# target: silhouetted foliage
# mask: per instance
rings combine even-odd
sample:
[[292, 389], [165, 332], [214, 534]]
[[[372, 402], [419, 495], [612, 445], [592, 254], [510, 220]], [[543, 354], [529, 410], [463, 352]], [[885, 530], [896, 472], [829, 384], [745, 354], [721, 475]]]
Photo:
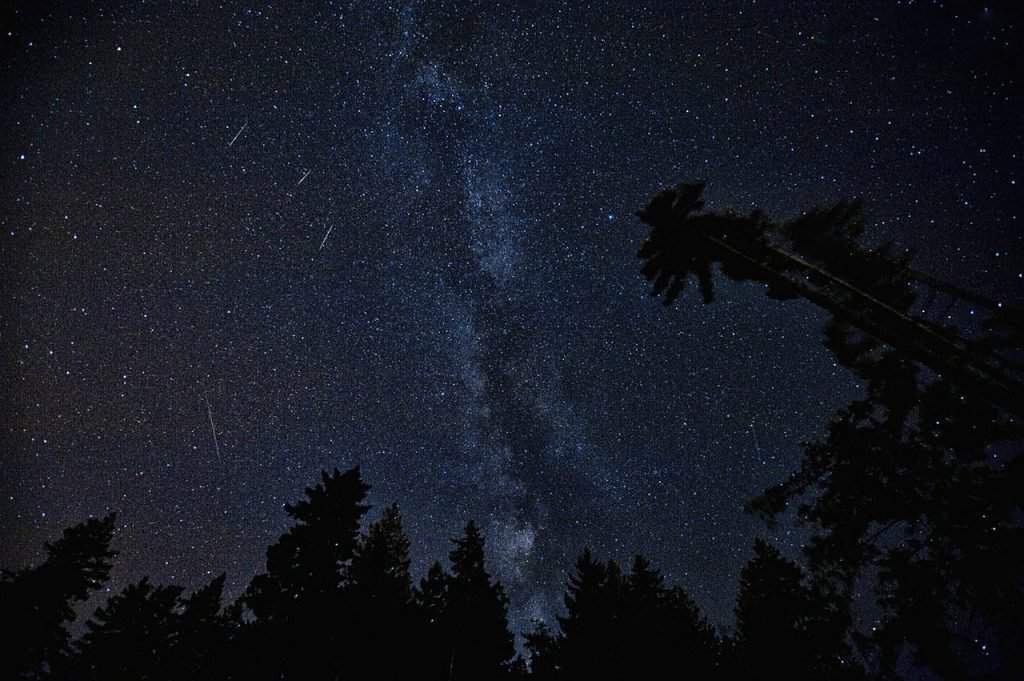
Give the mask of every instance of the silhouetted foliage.
[[[1024, 400], [1021, 378], [1024, 334], [1023, 313], [911, 269], [908, 256], [895, 254], [889, 244], [871, 250], [859, 244], [864, 225], [859, 202], [841, 202], [779, 225], [756, 212], [747, 217], [700, 212], [703, 184], [689, 184], [657, 194], [639, 216], [653, 228], [639, 255], [647, 261], [643, 273], [670, 304], [691, 272], [709, 273], [715, 263], [730, 280], [763, 282], [771, 298], [804, 298], [830, 312], [824, 344], [867, 385], [867, 397], [838, 412], [823, 440], [807, 443], [801, 469], [749, 504], [770, 521], [794, 504], [798, 518], [820, 530], [805, 551], [817, 585], [834, 603], [853, 602], [861, 579], [874, 579], [883, 615], [875, 633], [858, 632], [857, 637], [883, 674], [893, 674], [902, 651], [911, 650], [917, 663], [947, 678], [1020, 678], [1024, 673], [1020, 661], [1024, 583], [1008, 556], [1024, 555], [1020, 489], [1024, 489], [1024, 463], [1020, 454]], [[925, 314], [939, 296], [966, 303], [988, 315], [979, 334], [969, 339]], [[707, 303], [711, 285], [702, 282]]]
[[233, 671], [226, 663], [240, 623], [235, 616], [221, 607], [225, 576], [221, 575], [189, 597], [181, 597], [182, 589], [177, 586], [154, 586], [145, 578], [126, 587], [100, 607], [86, 624], [87, 632], [76, 644], [77, 654], [60, 676], [73, 679], [93, 680], [166, 679], [230, 679]]
[[267, 573], [255, 577], [246, 597], [246, 603], [260, 619], [287, 619], [312, 604], [329, 600], [338, 592], [345, 576], [344, 569], [356, 550], [360, 521], [370, 507], [361, 504], [369, 488], [361, 479], [357, 468], [343, 474], [336, 470], [332, 474], [322, 473], [322, 483], [306, 490], [307, 499], [285, 507], [286, 513], [299, 522], [267, 550]]
[[114, 679], [119, 680], [172, 678], [170, 667], [177, 644], [176, 637], [180, 630], [176, 609], [182, 589], [177, 586], [152, 586], [145, 577], [139, 582], [128, 586], [110, 598], [105, 606], [100, 607], [86, 625], [88, 630], [79, 644], [79, 652], [75, 673], [85, 679]]
[[676, 670], [691, 678], [710, 678], [716, 671], [717, 640], [713, 630], [704, 619], [695, 603], [683, 589], [666, 587], [662, 576], [641, 556], [635, 557], [630, 573], [624, 576], [615, 561], [602, 562], [595, 560], [589, 550], [585, 550], [577, 562], [565, 596], [566, 615], [558, 618], [560, 633], [556, 634], [543, 625], [526, 637], [533, 671], [541, 679], [608, 679], [659, 678], [668, 670]]
[[750, 679], [859, 679], [860, 669], [853, 659], [847, 640], [848, 624], [844, 608], [830, 601], [829, 597], [807, 582], [802, 570], [797, 564], [784, 558], [777, 550], [761, 540], [756, 540], [754, 557], [742, 570], [736, 611], [738, 658]]
[[501, 583], [493, 580], [486, 569], [484, 561], [484, 538], [474, 522], [470, 521], [466, 526], [463, 536], [453, 539], [455, 545], [449, 556], [453, 571], [447, 581], [446, 597], [443, 618], [446, 640], [450, 655], [448, 678], [458, 681], [498, 677], [509, 669], [514, 655], [513, 636], [508, 630], [507, 617], [508, 599]]
[[667, 588], [660, 573], [654, 571], [643, 557], [637, 555], [625, 583], [623, 603], [623, 623], [626, 656], [634, 660], [632, 677], [653, 678], [661, 674], [663, 669], [678, 668], [697, 678], [711, 676], [714, 670], [716, 651], [716, 642], [714, 632], [704, 619], [695, 603], [681, 587]]
[[[657, 193], [638, 216], [653, 228], [637, 254], [646, 261], [642, 273], [653, 282], [652, 295], [662, 295], [669, 305], [681, 294], [691, 273], [697, 276], [705, 303], [713, 302], [713, 265], [731, 280], [764, 283], [769, 297], [784, 299], [802, 297], [827, 310], [840, 335], [852, 327], [871, 337], [836, 354], [841, 361], [857, 371], [856, 360], [876, 351], [879, 343], [886, 343], [939, 374], [954, 378], [959, 388], [1017, 415], [1024, 416], [1024, 386], [1019, 359], [999, 352], [1008, 346], [1020, 348], [1022, 315], [981, 297], [911, 269], [909, 254], [896, 255], [891, 244], [866, 249], [859, 241], [864, 231], [861, 202], [844, 200], [826, 208], [815, 209], [784, 223], [770, 222], [760, 210], [743, 217], [731, 212], [703, 214], [703, 183], [686, 183]], [[919, 285], [929, 289], [930, 297], [941, 293], [967, 299], [990, 313], [986, 326], [995, 331], [987, 342], [968, 342], [952, 329], [910, 312], [917, 301]]]
[[307, 498], [284, 508], [298, 523], [267, 550], [267, 572], [253, 579], [243, 600], [256, 619], [248, 632], [258, 655], [251, 658], [253, 675], [270, 678], [281, 676], [315, 680], [337, 678], [353, 661], [345, 658], [353, 642], [353, 633], [344, 615], [345, 607], [344, 588], [348, 583], [348, 568], [357, 548], [360, 522], [369, 507], [363, 504], [368, 488], [356, 468], [346, 472], [323, 473], [320, 484], [305, 490]]
[[539, 681], [550, 681], [559, 678], [561, 667], [559, 639], [544, 622], [539, 622], [533, 631], [529, 632], [525, 635], [525, 646], [528, 652], [531, 676]]
[[[719, 638], [691, 597], [681, 587], [671, 585], [640, 555], [625, 574], [615, 561], [602, 562], [585, 550], [570, 577], [556, 630], [540, 625], [525, 637], [531, 665], [516, 657], [507, 620], [508, 600], [501, 584], [487, 573], [482, 533], [472, 521], [453, 542], [450, 573], [435, 562], [416, 588], [412, 588], [408, 542], [397, 506], [390, 506], [360, 535], [367, 487], [356, 470], [322, 475], [321, 483], [306, 490], [306, 499], [285, 508], [297, 522], [268, 551], [268, 573], [255, 577], [238, 604], [223, 606], [224, 574], [186, 597], [180, 585], [157, 586], [144, 579], [122, 588], [94, 612], [81, 638], [69, 644], [70, 603], [82, 600], [105, 580], [110, 569], [113, 517], [72, 527], [48, 549], [49, 559], [41, 566], [3, 575], [5, 612], [25, 618], [26, 625], [43, 622], [38, 640], [18, 630], [12, 633], [32, 655], [4, 657], [13, 678], [104, 680], [422, 678], [439, 680], [536, 678], [542, 681], [619, 680], [642, 678], [861, 679], [866, 677], [851, 644], [848, 593], [835, 587], [834, 571], [846, 554], [821, 538], [808, 552], [817, 571], [810, 575], [761, 540], [741, 576], [734, 638]], [[966, 643], [948, 624], [950, 598], [969, 604], [980, 592], [960, 592], [932, 562], [921, 563], [919, 547], [909, 541], [879, 560], [886, 616], [867, 643], [877, 649], [882, 676], [898, 669], [901, 646], [910, 642], [919, 660], [946, 678], [1013, 678], [1010, 658], [1002, 657], [969, 667]], [[1014, 643], [1013, 635], [1000, 639], [1013, 621], [997, 622], [988, 615], [996, 607], [975, 607], [991, 645]], [[967, 549], [945, 557], [950, 565], [994, 558]], [[1019, 578], [1010, 560], [996, 577], [1005, 584]]]
[[0, 677], [8, 679], [43, 678], [60, 666], [69, 651], [69, 634], [67, 628], [76, 616], [74, 605], [84, 601], [108, 580], [113, 558], [118, 554], [110, 548], [116, 516], [112, 514], [102, 519], [91, 519], [66, 529], [56, 542], [44, 545], [48, 557], [41, 565], [12, 572], [4, 570], [0, 579], [0, 608], [4, 621], [9, 625], [4, 636], [5, 650], [0, 663]]
[[171, 666], [174, 678], [180, 678], [212, 681], [231, 678], [234, 674], [234, 662], [240, 634], [241, 617], [239, 608], [225, 608], [223, 604], [223, 593], [226, 575], [222, 574], [187, 598], [180, 600], [179, 634], [176, 643], [176, 654]]
[[431, 566], [419, 586], [414, 592], [419, 638], [414, 642], [416, 658], [425, 679], [447, 679], [450, 671], [451, 653], [447, 644], [445, 610], [448, 597], [448, 576], [440, 562], [435, 562]]
[[412, 585], [409, 569], [409, 543], [403, 531], [400, 512], [395, 504], [386, 508], [381, 518], [371, 525], [366, 536], [360, 539], [353, 557], [350, 572], [350, 586], [344, 599], [347, 612], [353, 621], [351, 626], [353, 650], [358, 653], [353, 659], [350, 673], [361, 678], [402, 679], [417, 675], [420, 671], [415, 660], [406, 655], [395, 655], [396, 647], [406, 647], [416, 636], [415, 626], [417, 622], [413, 612]]
[[563, 634], [557, 644], [559, 662], [555, 665], [565, 678], [587, 677], [594, 678], [606, 673], [619, 674], [623, 657], [617, 654], [617, 627], [623, 589], [621, 570], [615, 561], [604, 563], [595, 559], [587, 549], [577, 561], [575, 574], [571, 575], [565, 597], [566, 615], [557, 619]]

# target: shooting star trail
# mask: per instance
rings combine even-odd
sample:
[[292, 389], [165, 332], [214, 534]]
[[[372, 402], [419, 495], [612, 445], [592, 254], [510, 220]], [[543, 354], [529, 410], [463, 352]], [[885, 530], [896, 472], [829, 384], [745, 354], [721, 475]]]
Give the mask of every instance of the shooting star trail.
[[218, 459], [218, 462], [222, 462], [222, 458], [219, 450], [219, 446], [212, 414], [212, 410], [208, 398], [207, 400], [204, 395], [204, 400], [206, 404], [207, 412], [212, 434], [216, 455]]
[[301, 185], [310, 174], [312, 170], [307, 170], [300, 180], [299, 181], [296, 186], [297, 186]]
[[329, 235], [333, 229], [333, 225], [331, 225], [328, 229], [323, 238], [319, 247], [318, 252], [322, 250], [324, 246]]
[[247, 127], [248, 124], [246, 120], [241, 128], [232, 139], [229, 143], [227, 147], [231, 147]]

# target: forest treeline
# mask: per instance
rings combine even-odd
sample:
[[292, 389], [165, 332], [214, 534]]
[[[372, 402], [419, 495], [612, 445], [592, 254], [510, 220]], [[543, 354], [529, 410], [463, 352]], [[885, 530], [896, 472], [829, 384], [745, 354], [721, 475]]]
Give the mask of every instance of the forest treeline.
[[409, 545], [397, 505], [389, 506], [363, 531], [368, 486], [355, 469], [327, 473], [286, 511], [295, 524], [266, 551], [266, 571], [254, 577], [241, 597], [228, 604], [224, 598], [224, 574], [189, 594], [181, 586], [152, 584], [146, 577], [111, 595], [86, 622], [83, 635], [73, 639], [69, 630], [79, 604], [106, 585], [117, 552], [112, 548], [116, 516], [88, 520], [65, 530], [59, 540], [46, 545], [46, 561], [2, 576], [0, 598], [7, 629], [2, 678], [67, 680], [174, 679], [517, 679], [753, 678], [854, 679], [863, 677], [848, 644], [842, 611], [811, 585], [800, 566], [760, 539], [741, 575], [734, 637], [717, 633], [684, 588], [670, 584], [640, 555], [626, 568], [583, 551], [565, 589], [564, 611], [551, 628], [541, 625], [524, 635], [526, 655], [517, 655], [507, 618], [508, 600], [504, 587], [486, 569], [484, 536], [472, 520], [453, 541], [447, 568], [437, 561], [416, 584], [410, 573]]
[[[287, 511], [295, 524], [267, 550], [266, 568], [233, 603], [224, 603], [224, 576], [192, 593], [142, 580], [113, 595], [92, 615], [78, 639], [69, 633], [77, 608], [107, 582], [114, 557], [114, 516], [76, 524], [46, 548], [45, 562], [0, 577], [0, 603], [7, 627], [0, 679], [418, 679], [473, 680], [527, 678], [556, 681], [651, 679], [1024, 679], [1024, 370], [1024, 312], [913, 269], [909, 255], [889, 244], [866, 248], [861, 205], [845, 201], [778, 223], [761, 213], [705, 212], [700, 182], [659, 192], [638, 216], [652, 228], [639, 253], [654, 293], [671, 305], [695, 276], [705, 304], [714, 302], [716, 274], [738, 283], [755, 283], [772, 299], [807, 301], [828, 312], [823, 344], [865, 385], [865, 396], [838, 410], [820, 437], [804, 443], [800, 468], [747, 505], [770, 525], [783, 516], [813, 533], [798, 564], [760, 539], [740, 576], [733, 631], [712, 628], [687, 591], [667, 581], [640, 555], [627, 567], [584, 551], [574, 566], [557, 620], [525, 633], [521, 656], [508, 629], [506, 592], [486, 569], [484, 536], [472, 521], [453, 542], [447, 568], [438, 561], [414, 584], [401, 516], [393, 505], [364, 530], [367, 487], [358, 469], [328, 473]], [[974, 328], [959, 330], [950, 323], [958, 309]]]

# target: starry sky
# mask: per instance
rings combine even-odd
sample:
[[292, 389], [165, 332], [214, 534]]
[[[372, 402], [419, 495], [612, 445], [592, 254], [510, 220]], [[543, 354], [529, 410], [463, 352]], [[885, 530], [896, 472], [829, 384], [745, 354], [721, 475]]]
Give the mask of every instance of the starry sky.
[[917, 267], [1012, 303], [1024, 299], [1020, 219], [1022, 170], [1021, 16], [1012, 3], [838, 2], [428, 2], [218, 3], [196, 2], [20, 3], [4, 10], [0, 50], [0, 359], [2, 412], [0, 527], [6, 568], [39, 560], [42, 543], [85, 516], [119, 512], [114, 589], [141, 576], [195, 587], [225, 569], [234, 596], [262, 566], [265, 548], [289, 525], [283, 508], [325, 469], [361, 466], [376, 508], [397, 500], [411, 538], [416, 579], [472, 517], [486, 532], [491, 567], [510, 592], [513, 630], [557, 613], [567, 573], [582, 547], [622, 561], [639, 552], [692, 593], [715, 625], [730, 626], [738, 572], [761, 535], [795, 556], [806, 532], [787, 523], [770, 532], [741, 504], [798, 466], [799, 441], [819, 434], [828, 416], [862, 391], [820, 344], [823, 313], [803, 301], [771, 302], [755, 287], [720, 281], [718, 301], [705, 308], [692, 293], [669, 310], [649, 295], [635, 254], [647, 231], [634, 214], [657, 189], [688, 179], [706, 179], [708, 208], [763, 209], [780, 218], [841, 197], [865, 197], [869, 238], [917, 250]]

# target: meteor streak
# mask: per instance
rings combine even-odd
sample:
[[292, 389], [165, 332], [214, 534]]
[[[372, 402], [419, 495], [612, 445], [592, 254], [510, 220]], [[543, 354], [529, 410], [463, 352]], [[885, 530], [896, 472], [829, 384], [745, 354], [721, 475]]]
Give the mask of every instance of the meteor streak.
[[239, 137], [246, 128], [248, 124], [247, 120], [229, 143], [227, 147], [231, 147], [234, 143]]
[[319, 247], [318, 252], [322, 250], [324, 246], [329, 235], [333, 229], [333, 225], [331, 225], [328, 229], [323, 238]]
[[212, 410], [208, 399], [204, 398], [206, 405], [207, 413], [211, 429], [216, 455], [219, 462], [223, 461], [219, 450], [219, 446], [212, 414]]

